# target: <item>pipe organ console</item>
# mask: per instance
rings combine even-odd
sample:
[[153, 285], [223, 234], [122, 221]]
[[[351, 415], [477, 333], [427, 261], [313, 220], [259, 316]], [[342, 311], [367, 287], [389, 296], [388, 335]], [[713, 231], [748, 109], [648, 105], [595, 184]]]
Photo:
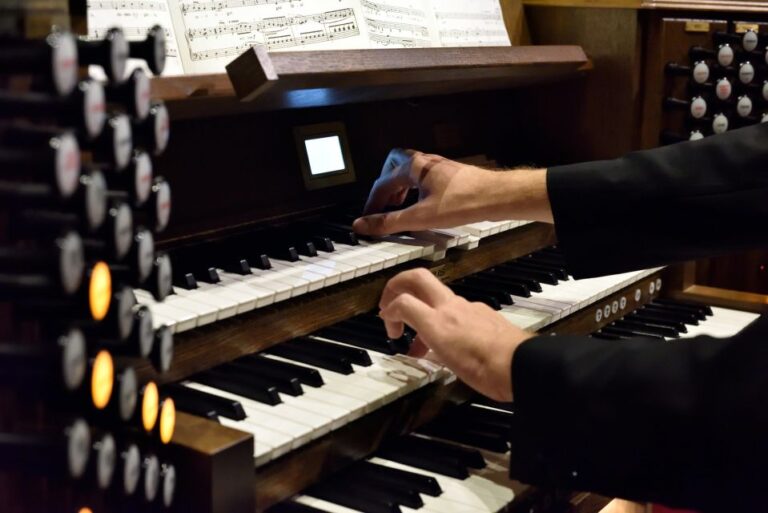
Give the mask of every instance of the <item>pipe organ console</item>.
[[[245, 46], [228, 73], [160, 77], [167, 58], [178, 59], [180, 51], [161, 28], [101, 27], [95, 40], [57, 29], [46, 36], [0, 38], [0, 399], [7, 414], [0, 414], [0, 509], [11, 512], [122, 513], [141, 511], [334, 513], [599, 511], [607, 499], [573, 491], [540, 489], [508, 479], [509, 433], [515, 407], [479, 397], [440, 364], [408, 356], [413, 331], [389, 340], [376, 312], [378, 297], [387, 280], [404, 269], [426, 268], [467, 300], [485, 303], [515, 325], [544, 334], [585, 334], [618, 342], [637, 336], [678, 342], [701, 333], [728, 337], [754, 321], [756, 308], [687, 293], [691, 274], [663, 267], [576, 281], [572, 276], [551, 227], [523, 220], [484, 222], [378, 238], [359, 237], [350, 226], [391, 147], [413, 147], [496, 169], [532, 162], [545, 166], [586, 158], [605, 158], [635, 147], [698, 139], [764, 120], [767, 34], [764, 25], [711, 20], [706, 26], [647, 16], [648, 30], [666, 27], [669, 51], [643, 68], [653, 72], [652, 103], [611, 105], [630, 87], [607, 95], [601, 73], [606, 49], [592, 43], [601, 31], [570, 33], [555, 7], [530, 7], [527, 26], [535, 43], [582, 44], [596, 55], [593, 68], [580, 47], [420, 48], [271, 53]], [[642, 140], [625, 144], [618, 138], [635, 130], [627, 120], [630, 112], [643, 113]], [[84, 33], [82, 6], [70, 1], [72, 30]], [[594, 135], [606, 123], [593, 109], [611, 110], [613, 133]], [[577, 5], [561, 16], [586, 21]], [[520, 3], [503, 0], [503, 9], [519, 13]], [[627, 16], [591, 9], [589, 16]], [[588, 131], [578, 129], [582, 119], [596, 122]], [[174, 143], [169, 144], [169, 119], [174, 118]]]

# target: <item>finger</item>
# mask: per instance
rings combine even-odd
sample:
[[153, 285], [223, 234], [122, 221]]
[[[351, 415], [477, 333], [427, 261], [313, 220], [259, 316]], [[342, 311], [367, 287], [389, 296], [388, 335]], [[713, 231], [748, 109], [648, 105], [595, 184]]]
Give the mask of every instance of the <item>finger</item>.
[[453, 292], [435, 277], [432, 273], [425, 269], [421, 268], [403, 272], [391, 279], [386, 285], [384, 289], [378, 306], [383, 310], [387, 308], [389, 304], [399, 296], [406, 293], [412, 295], [433, 308], [449, 300], [454, 296]]
[[390, 338], [399, 338], [402, 334], [402, 329], [403, 324], [409, 325], [418, 333], [428, 337], [435, 332], [437, 322], [437, 316], [435, 310], [425, 303], [416, 297], [408, 293], [403, 293], [389, 303], [386, 309], [382, 309], [380, 315], [384, 320], [387, 333]]
[[364, 208], [363, 213], [367, 214], [380, 212], [388, 205], [390, 198], [394, 195], [400, 194], [404, 190], [406, 191], [411, 187], [415, 185], [407, 174], [400, 171], [396, 171], [391, 174], [381, 177], [375, 181], [370, 192]]
[[404, 165], [412, 159], [412, 157], [421, 153], [413, 150], [398, 148], [394, 148], [389, 153], [385, 161], [381, 174], [384, 175], [396, 168]]
[[418, 231], [438, 227], [434, 214], [433, 202], [428, 198], [404, 209], [383, 213], [367, 215], [357, 219], [353, 223], [353, 229], [357, 232], [366, 235], [381, 236], [410, 231]]
[[409, 350], [408, 355], [409, 356], [417, 358], [421, 358], [429, 352], [429, 348], [418, 335], [413, 339]]

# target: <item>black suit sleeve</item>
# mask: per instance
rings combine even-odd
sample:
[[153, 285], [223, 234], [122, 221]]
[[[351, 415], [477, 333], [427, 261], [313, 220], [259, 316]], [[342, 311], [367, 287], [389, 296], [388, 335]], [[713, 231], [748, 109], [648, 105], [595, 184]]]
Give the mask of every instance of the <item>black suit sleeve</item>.
[[620, 159], [551, 168], [547, 174], [547, 184], [559, 242], [575, 277], [585, 277], [650, 267], [745, 249], [768, 247], [768, 124], [762, 124], [713, 137], [630, 154]]
[[[768, 511], [763, 495], [768, 481], [768, 318], [763, 318], [730, 341], [701, 337], [687, 341], [668, 342], [640, 339], [623, 343], [576, 336], [536, 337], [522, 344], [515, 353], [512, 372], [516, 410], [511, 467], [512, 476], [529, 483], [598, 491], [610, 495], [712, 511]], [[768, 246], [768, 125], [762, 125], [699, 141], [635, 153], [620, 159], [553, 168], [548, 171], [548, 186], [559, 242], [576, 277], [582, 277], [626, 271], [742, 249]]]
[[620, 342], [568, 336], [532, 338], [518, 347], [512, 364], [516, 412], [512, 439], [511, 476], [532, 484], [601, 492], [606, 495], [713, 512], [766, 512], [765, 492], [768, 474], [768, 318], [763, 317], [730, 341], [703, 337], [687, 341], [667, 342], [642, 339]]

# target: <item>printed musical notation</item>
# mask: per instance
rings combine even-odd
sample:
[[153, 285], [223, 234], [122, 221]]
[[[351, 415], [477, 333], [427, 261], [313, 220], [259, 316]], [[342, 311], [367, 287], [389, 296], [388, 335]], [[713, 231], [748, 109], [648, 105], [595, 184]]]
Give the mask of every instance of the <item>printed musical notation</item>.
[[[252, 22], [244, 22], [189, 28], [185, 34], [192, 50], [190, 56], [193, 61], [235, 56], [251, 46], [260, 45], [272, 50], [285, 49], [335, 41], [341, 39], [359, 36], [360, 32], [355, 14], [352, 9], [347, 8], [333, 11], [293, 16], [285, 16], [263, 19]], [[219, 41], [226, 40], [237, 43], [213, 48], [208, 43], [199, 41], [200, 38]]]
[[98, 10], [122, 10], [126, 9], [148, 11], [167, 11], [167, 3], [163, 0], [87, 0], [87, 11]]
[[395, 15], [407, 16], [419, 18], [424, 18], [426, 14], [425, 10], [416, 8], [400, 6], [392, 3], [378, 2], [367, 0], [361, 0], [360, 3], [363, 8], [370, 11], [375, 14], [383, 14], [388, 16]]
[[231, 60], [252, 46], [261, 45], [272, 51], [288, 51], [306, 49], [340, 49], [457, 46], [510, 45], [498, 0], [87, 0], [89, 37], [102, 38], [105, 31], [114, 26], [122, 26], [130, 39], [140, 39], [151, 25], [159, 24], [166, 28], [168, 37], [167, 74], [196, 73], [221, 73]]
[[429, 6], [426, 0], [361, 0], [361, 5], [369, 35], [370, 46], [379, 47], [428, 47], [435, 46], [437, 35], [429, 15]]
[[[166, 62], [165, 75], [178, 75], [184, 72], [178, 49], [172, 18], [171, 9], [167, 0], [88, 0], [87, 4], [88, 32], [89, 39], [102, 39], [108, 30], [114, 27], [120, 27], [124, 32], [129, 40], [135, 41], [144, 39], [149, 29], [155, 25], [160, 25], [165, 29], [167, 41], [166, 48]], [[129, 71], [137, 67], [145, 67], [145, 63], [135, 60], [129, 60]], [[100, 76], [98, 70], [94, 70], [96, 75]]]
[[442, 46], [509, 46], [510, 42], [498, 0], [441, 0], [433, 3], [434, 11], [434, 16], [440, 42]]
[[235, 8], [271, 5], [288, 4], [296, 3], [297, 0], [220, 0], [216, 1], [210, 1], [186, 3], [181, 6], [181, 11], [183, 14], [189, 12], [220, 11]]

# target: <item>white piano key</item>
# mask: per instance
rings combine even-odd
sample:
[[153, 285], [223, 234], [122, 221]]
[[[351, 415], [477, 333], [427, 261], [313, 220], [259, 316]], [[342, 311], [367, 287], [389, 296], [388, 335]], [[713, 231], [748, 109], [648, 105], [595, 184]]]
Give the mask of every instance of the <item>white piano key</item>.
[[[181, 332], [195, 328], [200, 324], [201, 318], [197, 312], [181, 308], [183, 302], [175, 301], [180, 307], [173, 306], [174, 301], [169, 301], [169, 299], [176, 299], [171, 296], [161, 303], [156, 302], [149, 293], [137, 289], [136, 293], [137, 301], [148, 306], [154, 315], [156, 314], [160, 317], [168, 318], [173, 320], [175, 331]], [[215, 321], [215, 311], [212, 316]]]
[[[272, 272], [279, 274], [280, 278], [289, 277], [298, 278], [305, 281], [309, 292], [315, 291], [320, 289], [324, 286], [325, 277], [309, 270], [300, 262], [288, 262], [276, 260], [272, 260]], [[294, 289], [294, 293], [292, 297], [295, 297], [298, 289]]]
[[362, 513], [362, 512], [339, 505], [307, 495], [299, 495], [292, 498], [295, 502], [321, 510], [330, 513]]
[[320, 253], [317, 257], [305, 258], [308, 262], [323, 266], [333, 270], [338, 274], [340, 283], [354, 278], [357, 268], [353, 265], [338, 259], [334, 259], [335, 252], [331, 253]]
[[204, 283], [199, 283], [198, 288], [190, 290], [179, 287], [174, 287], [175, 294], [183, 298], [207, 305], [216, 310], [216, 320], [220, 320], [237, 315], [238, 302], [217, 291], [212, 290], [212, 285]]
[[276, 291], [265, 286], [260, 286], [246, 280], [244, 276], [232, 273], [229, 273], [219, 269], [217, 271], [221, 280], [220, 284], [231, 289], [238, 290], [251, 296], [255, 302], [255, 308], [262, 308], [275, 302], [276, 295]]
[[308, 292], [308, 285], [306, 281], [289, 277], [281, 277], [278, 273], [274, 273], [271, 269], [265, 270], [255, 268], [251, 268], [251, 275], [239, 275], [232, 273], [233, 279], [237, 279], [247, 284], [251, 284], [257, 287], [262, 287], [274, 291], [275, 295], [274, 302], [284, 301], [292, 297], [295, 289], [304, 289], [299, 294]]

